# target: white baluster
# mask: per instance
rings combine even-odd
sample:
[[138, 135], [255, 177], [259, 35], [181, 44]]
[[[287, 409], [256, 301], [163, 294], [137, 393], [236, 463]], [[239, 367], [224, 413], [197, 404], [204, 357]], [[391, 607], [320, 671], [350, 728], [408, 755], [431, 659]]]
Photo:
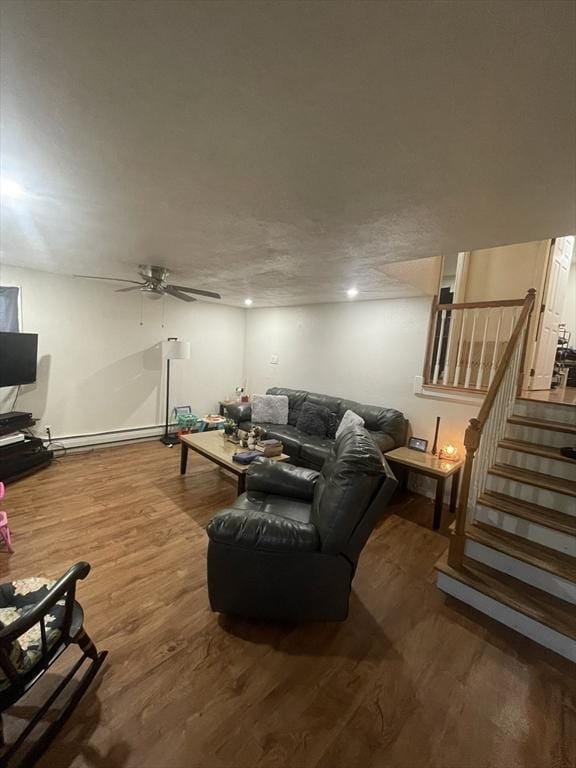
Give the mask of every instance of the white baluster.
[[462, 359], [462, 349], [464, 337], [464, 333], [467, 317], [467, 310], [462, 310], [462, 321], [460, 327], [460, 334], [458, 346], [457, 351], [456, 362], [456, 366], [454, 378], [453, 386], [457, 387], [459, 383]]
[[477, 310], [473, 310], [473, 317], [469, 349], [468, 354], [464, 387], [469, 389], [472, 369], [473, 352], [475, 333], [477, 318]]
[[436, 357], [434, 369], [433, 380], [433, 384], [437, 384], [439, 375], [439, 369], [441, 357], [442, 348], [443, 344], [443, 339], [445, 320], [447, 312], [442, 309], [441, 314], [440, 330], [436, 352]]
[[490, 373], [489, 382], [489, 387], [492, 382], [494, 375], [495, 375], [498, 363], [498, 347], [503, 316], [503, 309], [501, 308], [498, 314], [497, 326], [496, 329], [493, 353]]
[[478, 370], [478, 374], [476, 380], [476, 387], [477, 389], [481, 388], [482, 384], [486, 348], [487, 340], [487, 335], [490, 319], [491, 311], [489, 308], [486, 314], [486, 319], [484, 329], [481, 352]]

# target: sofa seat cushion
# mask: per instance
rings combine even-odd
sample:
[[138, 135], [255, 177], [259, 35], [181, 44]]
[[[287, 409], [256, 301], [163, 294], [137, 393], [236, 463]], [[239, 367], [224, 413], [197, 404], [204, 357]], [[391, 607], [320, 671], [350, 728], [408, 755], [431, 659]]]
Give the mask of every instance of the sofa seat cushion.
[[[286, 552], [319, 551], [320, 541], [317, 529], [312, 523], [299, 521], [285, 515], [262, 511], [252, 511], [236, 508], [232, 508], [224, 511], [215, 516], [208, 525], [207, 530], [210, 540], [218, 543], [255, 550], [278, 552]], [[293, 500], [285, 499], [284, 513], [288, 512], [288, 503]], [[297, 502], [297, 506], [304, 507], [304, 502]], [[308, 518], [310, 513], [310, 505], [307, 503], [308, 511]]]
[[334, 444], [333, 439], [311, 436], [305, 436], [301, 445], [300, 456], [303, 460], [308, 462], [317, 466], [321, 466], [329, 454]]
[[[55, 580], [39, 577], [10, 582], [0, 585], [0, 628], [6, 627], [28, 612], [48, 594], [50, 588], [55, 584]], [[12, 662], [19, 673], [24, 674], [33, 668], [42, 656], [42, 644], [40, 623], [38, 623], [16, 640], [12, 645], [10, 656]], [[60, 600], [45, 618], [46, 637], [48, 649], [52, 648], [61, 636], [61, 628], [64, 622], [65, 600]], [[0, 690], [7, 688], [11, 684], [0, 668]]]

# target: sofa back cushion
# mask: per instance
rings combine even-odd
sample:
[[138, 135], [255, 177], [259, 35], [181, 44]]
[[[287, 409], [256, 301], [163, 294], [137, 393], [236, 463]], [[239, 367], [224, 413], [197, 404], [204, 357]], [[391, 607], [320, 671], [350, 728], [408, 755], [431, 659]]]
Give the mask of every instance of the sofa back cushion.
[[333, 396], [317, 393], [309, 392], [307, 396], [306, 402], [312, 403], [315, 405], [324, 406], [331, 412], [338, 415], [340, 410], [341, 399]]
[[346, 410], [351, 410], [363, 419], [366, 429], [375, 432], [383, 432], [391, 436], [394, 440], [396, 446], [400, 446], [405, 445], [407, 425], [403, 413], [395, 409], [387, 408], [371, 405], [363, 404], [349, 400], [342, 400], [340, 404], [340, 416], [342, 417]]
[[306, 400], [308, 393], [307, 391], [278, 387], [272, 387], [267, 390], [267, 394], [276, 395], [283, 395], [288, 397], [288, 425], [296, 426], [301, 408]]
[[386, 473], [381, 453], [366, 429], [356, 424], [341, 432], [336, 440], [333, 448], [323, 466], [315, 490], [311, 514], [311, 522], [315, 524], [320, 534], [322, 551], [331, 554], [338, 554], [345, 551], [354, 531], [359, 524], [386, 477]]
[[281, 425], [286, 425], [288, 421], [289, 404], [288, 397], [284, 395], [270, 395], [272, 394], [261, 395], [255, 394], [252, 398], [252, 421], [256, 423], [269, 423]]

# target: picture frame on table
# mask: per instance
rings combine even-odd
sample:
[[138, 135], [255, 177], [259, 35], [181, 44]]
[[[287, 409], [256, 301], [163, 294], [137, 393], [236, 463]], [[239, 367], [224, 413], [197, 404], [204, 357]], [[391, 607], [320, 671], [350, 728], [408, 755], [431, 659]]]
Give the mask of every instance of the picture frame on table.
[[414, 437], [410, 437], [408, 441], [408, 448], [425, 453], [427, 452], [428, 446], [428, 440], [422, 438]]

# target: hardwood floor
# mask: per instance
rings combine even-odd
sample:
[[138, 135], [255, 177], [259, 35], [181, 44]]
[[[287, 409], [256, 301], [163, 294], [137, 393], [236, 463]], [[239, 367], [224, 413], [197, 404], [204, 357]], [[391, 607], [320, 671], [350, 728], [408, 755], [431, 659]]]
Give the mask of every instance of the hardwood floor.
[[[43, 768], [67, 766], [105, 768], [248, 768], [253, 766], [415, 768], [566, 768], [576, 765], [576, 675], [573, 667], [525, 638], [444, 597], [435, 587], [433, 565], [448, 545], [445, 536], [431, 531], [432, 503], [414, 496], [394, 503], [363, 551], [355, 581], [349, 620], [341, 625], [284, 626], [220, 617], [209, 611], [205, 580], [206, 524], [214, 512], [235, 498], [235, 481], [200, 456], [190, 454], [187, 476], [179, 477], [179, 452], [154, 441], [64, 457], [45, 471], [9, 486], [4, 504], [13, 527], [15, 555], [0, 554], [1, 578], [61, 574], [71, 563], [85, 558], [94, 568], [78, 592], [87, 616], [86, 627], [99, 647], [111, 652], [101, 674], [41, 762]], [[29, 714], [30, 704], [18, 707], [6, 720], [8, 740]], [[41, 684], [54, 684], [54, 673]]]

